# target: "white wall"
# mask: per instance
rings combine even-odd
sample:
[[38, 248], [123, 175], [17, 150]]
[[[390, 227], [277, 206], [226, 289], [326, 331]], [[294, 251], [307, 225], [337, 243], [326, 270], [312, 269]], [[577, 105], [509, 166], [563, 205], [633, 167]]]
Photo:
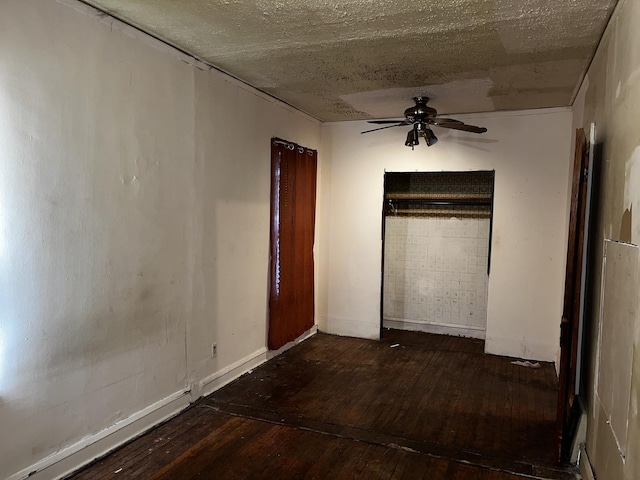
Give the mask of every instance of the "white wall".
[[[72, 1], [6, 0], [0, 4], [0, 426], [0, 478], [17, 478], [62, 459], [127, 424], [161, 410], [165, 416], [265, 354], [266, 334], [270, 175], [270, 137], [279, 136], [316, 149], [320, 143], [320, 124], [130, 29]], [[39, 477], [50, 478], [76, 465], [60, 462]], [[212, 342], [218, 343], [218, 358], [209, 357]]]
[[567, 228], [567, 193], [570, 164], [571, 113], [568, 108], [530, 111], [455, 116], [467, 122], [487, 127], [489, 132], [480, 136], [467, 133], [434, 129], [440, 141], [431, 147], [421, 144], [414, 151], [404, 146], [407, 128], [393, 128], [363, 135], [359, 133], [371, 126], [364, 122], [346, 122], [323, 125], [323, 152], [326, 160], [322, 174], [324, 200], [323, 211], [318, 220], [321, 228], [319, 243], [324, 246], [320, 253], [326, 269], [326, 282], [321, 285], [318, 318], [319, 328], [330, 333], [378, 338], [380, 322], [381, 254], [381, 223], [384, 171], [496, 170], [495, 201], [491, 272], [489, 282], [486, 350], [491, 353], [555, 362], [559, 343], [559, 328], [562, 306]]
[[596, 124], [597, 159], [601, 174], [593, 179], [599, 188], [595, 218], [595, 235], [591, 240], [594, 251], [591, 259], [593, 302], [586, 324], [589, 334], [589, 390], [585, 399], [588, 405], [587, 455], [582, 456], [581, 464], [590, 462], [599, 480], [635, 480], [640, 478], [640, 420], [638, 405], [640, 397], [640, 283], [637, 264], [640, 241], [640, 93], [640, 2], [633, 0], [621, 0], [616, 7], [574, 105], [574, 123], [588, 132], [592, 121]]

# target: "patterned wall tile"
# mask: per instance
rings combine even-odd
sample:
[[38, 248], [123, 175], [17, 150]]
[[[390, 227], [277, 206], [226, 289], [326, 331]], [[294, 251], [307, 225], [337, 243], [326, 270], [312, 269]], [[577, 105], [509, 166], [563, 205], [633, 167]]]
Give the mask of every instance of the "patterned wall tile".
[[438, 325], [444, 324], [484, 329], [486, 325], [487, 286], [488, 280], [487, 267], [488, 244], [490, 221], [484, 218], [465, 218], [387, 217], [385, 227], [385, 253], [383, 315], [385, 319], [399, 320]]

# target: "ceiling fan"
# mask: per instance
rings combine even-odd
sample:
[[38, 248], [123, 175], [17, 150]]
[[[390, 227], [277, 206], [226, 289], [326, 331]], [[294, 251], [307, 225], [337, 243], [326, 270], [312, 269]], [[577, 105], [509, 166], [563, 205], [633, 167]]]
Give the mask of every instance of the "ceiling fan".
[[428, 146], [434, 145], [438, 140], [430, 127], [432, 125], [439, 127], [460, 130], [479, 134], [487, 131], [486, 128], [466, 124], [461, 121], [449, 118], [439, 118], [437, 112], [434, 108], [427, 106], [429, 99], [428, 97], [414, 97], [415, 106], [408, 108], [404, 111], [405, 120], [372, 120], [367, 122], [374, 124], [389, 124], [389, 125], [361, 132], [363, 134], [383, 129], [406, 125], [413, 125], [413, 128], [408, 132], [405, 144], [413, 149], [419, 142], [419, 136], [424, 137]]

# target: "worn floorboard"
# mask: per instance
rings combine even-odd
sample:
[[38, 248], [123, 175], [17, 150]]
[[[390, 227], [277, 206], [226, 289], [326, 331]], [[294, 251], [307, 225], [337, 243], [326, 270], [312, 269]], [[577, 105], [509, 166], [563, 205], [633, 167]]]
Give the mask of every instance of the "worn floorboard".
[[573, 474], [552, 464], [557, 375], [552, 364], [543, 364], [538, 370], [513, 365], [510, 358], [484, 355], [481, 340], [388, 330], [381, 342], [318, 334], [199, 402], [185, 412], [70, 477], [74, 480], [95, 480], [116, 478], [173, 479], [248, 479], [253, 478], [310, 479], [345, 479], [514, 480], [524, 478], [571, 479]]

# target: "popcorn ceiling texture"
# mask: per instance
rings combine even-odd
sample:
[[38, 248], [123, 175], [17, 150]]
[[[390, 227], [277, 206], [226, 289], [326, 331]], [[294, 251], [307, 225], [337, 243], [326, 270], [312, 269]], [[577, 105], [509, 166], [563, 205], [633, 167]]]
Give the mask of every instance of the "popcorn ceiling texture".
[[[570, 105], [617, 0], [466, 0], [392, 1], [284, 0], [276, 1], [188, 0], [177, 2], [166, 0], [87, 0], [90, 4], [156, 35], [256, 87], [324, 121], [335, 121], [398, 116], [417, 93], [433, 97], [433, 106], [446, 113], [522, 109]], [[380, 98], [387, 100], [387, 108], [379, 108]]]

